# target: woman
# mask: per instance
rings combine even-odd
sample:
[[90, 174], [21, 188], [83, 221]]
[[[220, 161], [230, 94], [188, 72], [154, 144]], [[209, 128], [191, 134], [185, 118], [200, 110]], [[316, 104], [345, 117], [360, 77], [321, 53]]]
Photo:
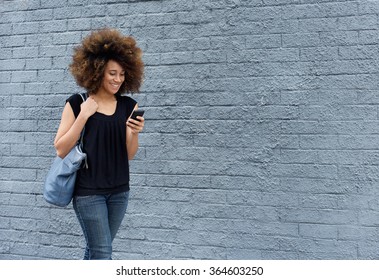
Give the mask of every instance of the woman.
[[78, 85], [84, 87], [87, 91], [88, 97], [84, 103], [77, 93], [67, 99], [54, 143], [58, 156], [63, 158], [77, 142], [84, 127], [85, 128], [83, 149], [87, 156], [87, 164], [78, 171], [73, 200], [73, 206], [82, 229], [86, 242], [86, 247], [84, 259], [111, 259], [112, 253], [112, 242], [117, 232], [125, 214], [128, 202], [129, 190], [129, 160], [133, 159], [138, 149], [138, 136], [144, 126], [144, 117], [139, 117], [135, 120], [130, 118], [132, 111], [138, 108], [136, 101], [129, 97], [120, 95], [125, 92], [135, 93], [139, 91], [142, 82], [143, 72], [142, 52], [132, 37], [124, 36], [116, 30], [110, 29], [102, 29], [92, 33], [83, 40], [81, 45], [74, 49], [73, 60], [70, 69]]

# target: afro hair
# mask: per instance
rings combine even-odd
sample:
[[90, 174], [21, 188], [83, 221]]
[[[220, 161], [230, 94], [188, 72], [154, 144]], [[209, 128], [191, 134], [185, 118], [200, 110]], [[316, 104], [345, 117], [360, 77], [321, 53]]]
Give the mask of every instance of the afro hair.
[[100, 30], [94, 31], [82, 40], [82, 44], [74, 48], [73, 60], [70, 66], [70, 70], [78, 85], [84, 88], [91, 93], [96, 93], [101, 85], [106, 65], [109, 60], [113, 60], [120, 64], [125, 71], [125, 80], [118, 92], [119, 95], [126, 92], [131, 93], [138, 93], [142, 83], [143, 77], [144, 65], [142, 59], [142, 50], [136, 46], [136, 42], [134, 38], [129, 36], [123, 36], [118, 30], [106, 28]]

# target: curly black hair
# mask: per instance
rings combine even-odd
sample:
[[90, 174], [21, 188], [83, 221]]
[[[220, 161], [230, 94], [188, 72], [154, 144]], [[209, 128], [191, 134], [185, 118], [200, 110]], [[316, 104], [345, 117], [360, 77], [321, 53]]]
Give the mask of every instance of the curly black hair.
[[78, 85], [86, 89], [91, 93], [96, 93], [101, 85], [106, 65], [109, 60], [113, 60], [120, 64], [125, 72], [125, 80], [117, 93], [119, 94], [127, 92], [132, 93], [138, 93], [142, 83], [143, 77], [144, 65], [142, 59], [142, 50], [136, 46], [136, 42], [134, 38], [130, 36], [124, 36], [118, 31], [114, 29], [105, 28], [93, 32], [82, 40], [82, 44], [74, 48], [73, 60], [70, 66], [70, 70]]

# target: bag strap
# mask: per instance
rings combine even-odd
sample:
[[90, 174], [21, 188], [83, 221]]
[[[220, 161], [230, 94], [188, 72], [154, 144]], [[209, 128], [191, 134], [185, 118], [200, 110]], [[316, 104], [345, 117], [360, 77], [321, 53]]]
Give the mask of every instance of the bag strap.
[[[83, 148], [83, 140], [85, 128], [85, 127], [84, 125], [82, 132], [81, 130], [81, 134], [79, 142], [81, 148]], [[84, 96], [80, 93], [77, 94], [82, 98], [82, 101], [83, 99], [82, 103], [86, 101], [87, 97], [87, 93], [84, 93]]]
[[[83, 150], [83, 141], [85, 129], [85, 126], [84, 126], [82, 131], [81, 132], [80, 138], [79, 141], [79, 145], [82, 152]], [[87, 97], [87, 93], [84, 93], [84, 97], [83, 94], [79, 93], [78, 94], [82, 99], [83, 100], [82, 103], [86, 101]], [[85, 159], [85, 166], [88, 170], [87, 156]]]

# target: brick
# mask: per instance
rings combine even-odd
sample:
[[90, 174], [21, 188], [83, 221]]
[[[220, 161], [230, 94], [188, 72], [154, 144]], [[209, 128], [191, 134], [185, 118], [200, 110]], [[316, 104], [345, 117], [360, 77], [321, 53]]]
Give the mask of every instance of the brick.
[[281, 45], [281, 36], [277, 35], [256, 35], [252, 36], [248, 36], [246, 40], [246, 44], [248, 48], [265, 48], [263, 49], [270, 48], [279, 48]]
[[310, 32], [308, 33], [315, 32], [325, 32], [337, 30], [339, 21], [339, 18], [319, 18], [315, 19], [311, 18], [313, 19], [305, 19], [299, 20], [299, 29], [303, 32]]
[[360, 37], [359, 39], [362, 44], [372, 45], [373, 44], [377, 44], [378, 41], [377, 36], [378, 32], [375, 30], [365, 30], [360, 32]]
[[182, 52], [178, 53], [172, 53], [162, 54], [160, 57], [160, 62], [162, 65], [173, 64], [177, 65], [178, 64], [185, 64], [193, 62], [193, 57], [192, 53], [188, 52]]
[[39, 70], [38, 73], [38, 81], [41, 82], [46, 82], [59, 81], [63, 80], [63, 78], [65, 74], [63, 70], [51, 70], [49, 71], [45, 70]]
[[375, 52], [376, 48], [377, 47], [369, 46], [348, 46], [344, 47], [339, 47], [339, 52], [338, 52], [340, 60], [341, 59], [357, 59], [355, 60], [364, 59], [368, 59], [374, 55], [373, 52]]
[[12, 25], [7, 23], [3, 24], [0, 24], [0, 34], [1, 36], [10, 35], [12, 34]]
[[54, 14], [53, 18], [56, 19], [64, 19], [77, 18], [81, 18], [82, 14], [82, 13], [81, 9], [69, 7], [56, 7], [58, 8], [54, 8], [53, 12]]
[[36, 47], [21, 47], [19, 48], [14, 48], [13, 51], [13, 58], [17, 58], [15, 59], [22, 58], [34, 58], [38, 56], [38, 48]]
[[39, 33], [40, 29], [40, 24], [37, 22], [29, 22], [27, 23], [18, 23], [13, 25], [13, 34], [34, 34]]
[[79, 18], [81, 19], [69, 19], [67, 23], [68, 27], [67, 26], [68, 31], [86, 30], [90, 29], [91, 25], [91, 21], [87, 18], [83, 18], [85, 19]]
[[62, 7], [66, 5], [67, 1], [67, 0], [60, 1], [58, 2], [51, 0], [43, 0], [39, 1], [41, 2], [41, 7], [46, 8], [44, 9], [49, 8], [53, 8]]
[[43, 40], [41, 40], [41, 38], [40, 34], [29, 34], [25, 35], [26, 39], [25, 46], [29, 47], [33, 47], [38, 46], [41, 48], [42, 47], [49, 46], [53, 44], [53, 39], [52, 41], [53, 36], [52, 34], [44, 33], [43, 36]]
[[40, 27], [40, 32], [43, 33], [58, 32], [62, 32], [67, 31], [67, 19], [61, 20], [57, 19], [59, 20], [45, 21], [41, 22]]
[[66, 32], [62, 34], [53, 34], [53, 41], [52, 41], [54, 45], [61, 45], [74, 44], [78, 44], [81, 40], [81, 33], [79, 32]]
[[375, 1], [367, 1], [359, 3], [358, 10], [359, 10], [359, 14], [375, 14], [379, 9], [379, 7]]
[[90, 5], [92, 6], [87, 5], [85, 8], [81, 9], [82, 18], [89, 18], [97, 16], [103, 16], [106, 14], [106, 10], [107, 8], [103, 5]]
[[26, 70], [51, 69], [51, 64], [52, 66], [51, 59], [49, 58], [31, 58], [25, 60], [25, 68]]
[[1, 63], [0, 67], [0, 71], [9, 70], [23, 70], [25, 66], [25, 60], [21, 59], [17, 59], [12, 60], [2, 60]]
[[11, 48], [3, 48], [1, 53], [0, 55], [0, 59], [7, 59], [12, 56], [12, 52]]
[[47, 57], [56, 57], [65, 56], [67, 53], [66, 46], [62, 45], [58, 45], [56, 46], [44, 46], [39, 48], [39, 56], [46, 58]]
[[[2, 9], [2, 16], [0, 20], [0, 23], [7, 23], [20, 22], [24, 21], [24, 18], [25, 12], [21, 11], [6, 11]], [[4, 7], [3, 5], [2, 8]]]
[[37, 10], [33, 10], [23, 13], [24, 17], [24, 20], [29, 21], [43, 21], [52, 20], [53, 18], [53, 10], [51, 9], [39, 9]]
[[282, 35], [282, 41], [283, 47], [312, 47], [320, 45], [320, 39], [318, 34], [316, 33], [301, 33], [297, 34], [286, 34]]
[[[21, 47], [25, 46], [25, 37], [24, 35], [16, 36], [16, 35], [11, 37], [10, 36], [8, 40], [4, 40], [3, 44], [5, 48]], [[10, 56], [11, 55], [7, 56], [10, 57]]]
[[17, 83], [22, 82], [26, 83], [36, 81], [37, 77], [37, 71], [33, 71], [31, 70], [29, 71], [16, 71], [12, 72], [12, 77], [11, 79], [12, 83]]
[[378, 22], [377, 18], [373, 15], [366, 15], [362, 16], [358, 16], [344, 17], [340, 19], [339, 18], [338, 25], [340, 30], [365, 30], [372, 29], [372, 26], [377, 26]]
[[300, 144], [301, 148], [308, 149], [338, 149], [339, 146], [340, 148], [340, 143], [337, 135], [316, 135], [312, 136], [306, 135], [300, 137]]
[[359, 36], [357, 31], [342, 31], [338, 32], [326, 32], [320, 33], [320, 37], [321, 45], [326, 46], [340, 46], [353, 45], [357, 45], [359, 41]]

